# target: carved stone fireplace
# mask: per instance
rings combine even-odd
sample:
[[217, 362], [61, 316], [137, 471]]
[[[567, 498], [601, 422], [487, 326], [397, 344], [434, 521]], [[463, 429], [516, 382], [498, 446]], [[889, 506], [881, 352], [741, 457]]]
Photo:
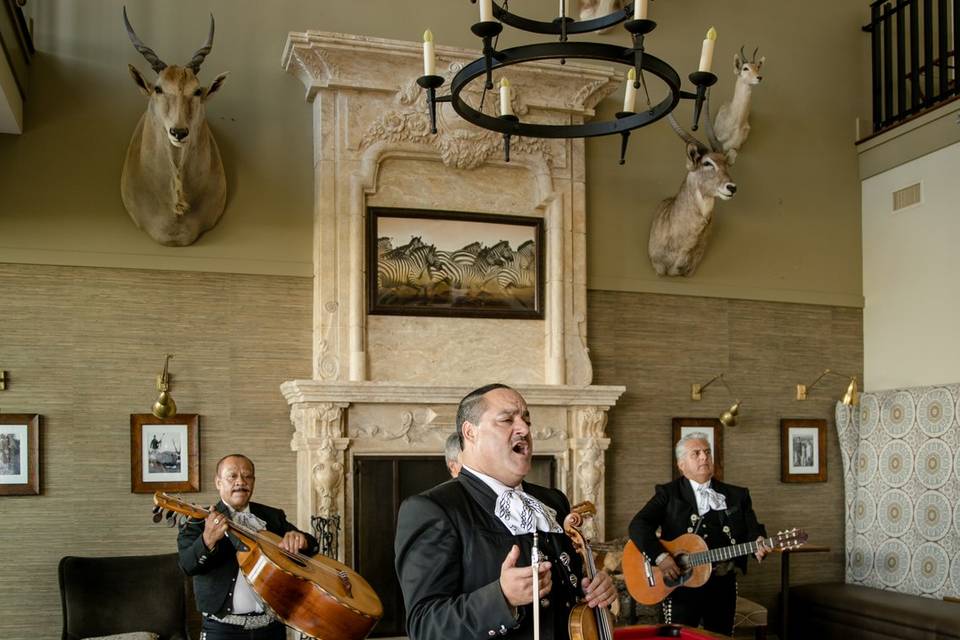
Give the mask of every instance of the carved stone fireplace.
[[[438, 111], [438, 135], [431, 135], [424, 96], [414, 79], [421, 73], [421, 48], [417, 44], [333, 33], [290, 33], [282, 58], [284, 68], [302, 80], [314, 115], [315, 214], [314, 218], [313, 379], [286, 381], [282, 386], [295, 430], [290, 446], [297, 452], [298, 526], [310, 527], [312, 516], [341, 519], [342, 529], [336, 556], [350, 563], [353, 536], [353, 461], [355, 456], [440, 455], [445, 437], [454, 430], [456, 404], [470, 389], [495, 380], [518, 388], [530, 405], [536, 453], [556, 458], [556, 483], [573, 501], [590, 500], [597, 504], [596, 535], [603, 538], [607, 414], [625, 387], [591, 385], [592, 371], [586, 340], [585, 172], [584, 140], [521, 139], [512, 141], [511, 162], [504, 163], [501, 136], [464, 123], [446, 104]], [[366, 314], [366, 219], [368, 206], [478, 212], [543, 218], [545, 229], [545, 299], [543, 320], [520, 320], [370, 315]], [[593, 115], [593, 107], [619, 85], [612, 71], [568, 63], [564, 65], [540, 63], [509, 70], [515, 111], [521, 118], [553, 123], [578, 123]], [[437, 47], [437, 70], [448, 78], [479, 54], [467, 50]], [[464, 91], [479, 106], [480, 85]]]

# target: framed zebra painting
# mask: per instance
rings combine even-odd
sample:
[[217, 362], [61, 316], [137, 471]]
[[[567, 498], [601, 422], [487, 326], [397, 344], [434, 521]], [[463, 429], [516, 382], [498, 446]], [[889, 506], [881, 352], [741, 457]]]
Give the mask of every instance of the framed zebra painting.
[[544, 282], [543, 261], [544, 231], [542, 218], [429, 210], [370, 208], [368, 212], [367, 252], [368, 260], [368, 310], [370, 314], [503, 318], [542, 319]]

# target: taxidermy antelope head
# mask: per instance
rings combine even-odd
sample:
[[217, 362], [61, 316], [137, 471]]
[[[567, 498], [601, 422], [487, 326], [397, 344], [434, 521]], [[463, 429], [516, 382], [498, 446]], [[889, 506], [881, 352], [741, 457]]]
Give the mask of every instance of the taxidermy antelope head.
[[736, 193], [737, 187], [728, 174], [726, 158], [718, 141], [708, 118], [703, 122], [711, 145], [709, 149], [680, 126], [671, 114], [668, 118], [673, 129], [686, 143], [687, 175], [676, 196], [662, 201], [658, 207], [651, 227], [648, 246], [651, 263], [658, 275], [680, 276], [692, 276], [704, 254], [711, 225], [715, 198], [729, 199]]
[[138, 122], [127, 151], [121, 178], [121, 194], [124, 205], [136, 225], [158, 243], [171, 246], [187, 246], [216, 224], [223, 212], [226, 198], [226, 182], [220, 154], [205, 117], [205, 103], [222, 85], [227, 74], [221, 74], [205, 89], [197, 78], [201, 64], [212, 48], [215, 22], [211, 14], [208, 39], [185, 66], [167, 65], [139, 39], [129, 22], [124, 8], [124, 21], [128, 35], [137, 51], [141, 53], [157, 74], [155, 82], [148, 82], [133, 65], [127, 65], [134, 81], [148, 100], [147, 109]]
[[740, 52], [735, 55], [735, 72], [737, 76], [733, 97], [730, 102], [722, 105], [718, 112], [714, 125], [717, 137], [720, 141], [731, 165], [735, 162], [740, 148], [745, 141], [750, 131], [749, 117], [751, 96], [753, 87], [762, 81], [761, 69], [766, 57], [756, 58], [758, 49], [755, 49], [751, 58], [747, 60], [742, 46]]

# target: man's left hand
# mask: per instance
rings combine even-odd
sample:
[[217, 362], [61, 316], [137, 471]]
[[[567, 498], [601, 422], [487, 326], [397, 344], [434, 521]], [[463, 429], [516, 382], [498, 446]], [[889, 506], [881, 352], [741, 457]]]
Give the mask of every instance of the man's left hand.
[[614, 602], [617, 598], [616, 589], [610, 576], [604, 572], [600, 572], [595, 575], [592, 581], [585, 577], [582, 582], [582, 587], [586, 596], [587, 604], [592, 608], [599, 606], [608, 606]]
[[288, 531], [278, 545], [286, 551], [291, 553], [295, 553], [308, 546], [307, 540], [305, 535], [298, 531]]
[[758, 548], [755, 554], [755, 556], [759, 562], [772, 550], [768, 547], [764, 546], [764, 540], [763, 536], [759, 536], [756, 541], [758, 544]]

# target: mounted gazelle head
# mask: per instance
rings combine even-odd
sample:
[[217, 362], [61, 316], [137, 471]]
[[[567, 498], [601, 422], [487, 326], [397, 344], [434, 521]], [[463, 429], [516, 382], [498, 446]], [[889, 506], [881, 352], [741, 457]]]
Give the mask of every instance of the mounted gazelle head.
[[190, 134], [199, 130], [205, 119], [204, 102], [223, 85], [227, 73], [219, 74], [208, 88], [202, 87], [197, 77], [202, 63], [212, 48], [215, 24], [211, 13], [209, 33], [206, 42], [193, 55], [190, 61], [184, 66], [168, 65], [160, 59], [156, 53], [139, 39], [129, 21], [124, 7], [123, 14], [125, 26], [129, 37], [137, 51], [141, 53], [157, 74], [155, 83], [149, 83], [135, 66], [128, 65], [131, 75], [143, 94], [149, 98], [148, 111], [166, 133], [170, 143], [177, 148], [190, 143]]
[[157, 74], [155, 82], [148, 82], [135, 67], [129, 64], [129, 71], [142, 93], [148, 97], [148, 106], [134, 130], [124, 163], [121, 178], [121, 196], [125, 207], [137, 226], [147, 232], [154, 241], [171, 246], [187, 246], [216, 224], [224, 211], [226, 200], [226, 180], [220, 153], [205, 116], [205, 102], [222, 85], [226, 74], [218, 75], [207, 89], [202, 87], [197, 77], [202, 62], [211, 50], [214, 33], [214, 20], [211, 14], [208, 39], [185, 66], [168, 65], [140, 40], [131, 26], [124, 7], [123, 18], [129, 38]]
[[757, 56], [758, 48], [756, 48], [748, 61], [744, 52], [744, 48], [742, 45], [739, 53], [736, 53], [734, 59], [734, 70], [739, 82], [743, 82], [749, 85], [754, 85], [759, 84], [762, 80], [761, 69], [766, 57], [764, 56], [757, 60]]
[[730, 178], [727, 161], [722, 145], [716, 136], [709, 118], [704, 118], [704, 126], [710, 146], [706, 146], [684, 129], [671, 114], [667, 117], [671, 126], [680, 138], [686, 142], [686, 166], [688, 173], [687, 184], [693, 187], [700, 196], [706, 198], [719, 197], [724, 200], [730, 199], [736, 192], [737, 186]]
[[672, 128], [686, 142], [687, 176], [676, 195], [661, 202], [656, 210], [650, 231], [648, 246], [651, 263], [657, 275], [678, 276], [692, 276], [705, 253], [716, 198], [729, 199], [736, 193], [737, 187], [728, 174], [727, 160], [708, 116], [703, 122], [710, 144], [709, 148], [683, 129], [671, 114], [667, 118]]

